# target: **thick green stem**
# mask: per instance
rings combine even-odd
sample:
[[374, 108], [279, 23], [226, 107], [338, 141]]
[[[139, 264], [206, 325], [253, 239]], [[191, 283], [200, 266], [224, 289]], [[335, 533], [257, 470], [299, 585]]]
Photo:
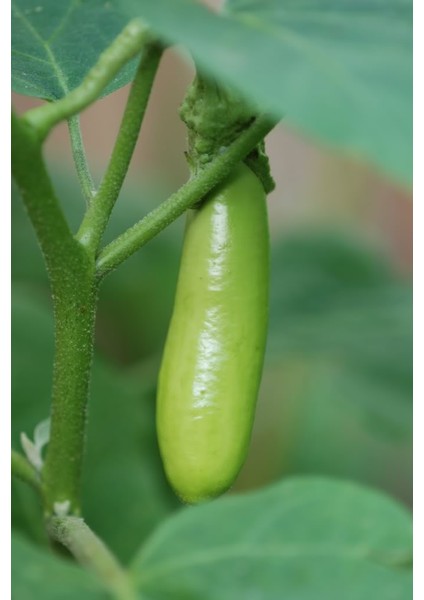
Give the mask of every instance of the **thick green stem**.
[[41, 483], [38, 474], [26, 458], [17, 452], [12, 449], [11, 458], [11, 471], [13, 476], [30, 485], [40, 496], [42, 492], [41, 487]]
[[80, 509], [79, 495], [85, 436], [86, 413], [93, 348], [93, 338], [97, 291], [93, 279], [94, 270], [92, 262], [83, 250], [80, 256], [76, 256], [74, 263], [63, 268], [61, 285], [53, 288], [53, 297], [55, 324], [55, 351], [51, 413], [51, 433], [42, 474], [46, 503], [46, 511], [50, 513], [54, 512], [56, 503], [69, 502], [69, 512], [79, 515]]
[[66, 547], [83, 567], [94, 573], [117, 600], [136, 600], [137, 597], [127, 574], [106, 546], [85, 523], [82, 519], [75, 517], [51, 517], [46, 524], [51, 537]]
[[130, 22], [107, 49], [101, 54], [97, 63], [89, 72], [80, 85], [60, 100], [33, 109], [27, 112], [25, 116], [26, 121], [38, 132], [40, 139], [44, 139], [52, 128], [58, 123], [79, 113], [98, 98], [106, 87], [125, 64], [140, 52], [144, 44], [152, 39], [147, 27], [137, 19]]
[[52, 396], [51, 435], [42, 476], [46, 513], [53, 513], [55, 504], [68, 501], [70, 511], [79, 514], [79, 490], [84, 444], [85, 417], [93, 342], [93, 334], [96, 293], [94, 278], [94, 261], [79, 242], [72, 236], [52, 186], [42, 158], [40, 142], [36, 132], [25, 120], [12, 117], [12, 170], [44, 255], [51, 284], [55, 321], [55, 355]]
[[88, 164], [82, 137], [80, 123], [80, 119], [78, 115], [68, 118], [68, 127], [70, 135], [73, 157], [84, 198], [89, 206], [96, 191], [95, 186]]
[[120, 264], [192, 206], [200, 200], [227, 175], [239, 161], [243, 160], [248, 153], [268, 134], [275, 124], [267, 115], [258, 118], [220, 155], [194, 177], [192, 178], [157, 208], [103, 249], [97, 260], [97, 276], [101, 278]]
[[61, 276], [62, 262], [73, 253], [75, 242], [52, 186], [43, 161], [40, 142], [35, 131], [26, 122], [12, 114], [12, 172], [20, 191], [46, 261], [51, 280], [59, 283]]
[[92, 201], [80, 227], [77, 237], [91, 252], [95, 254], [108, 222], [111, 213], [124, 181], [137, 141], [153, 83], [162, 53], [162, 47], [152, 43], [147, 45], [144, 51], [130, 92], [118, 135], [108, 167], [98, 192]]

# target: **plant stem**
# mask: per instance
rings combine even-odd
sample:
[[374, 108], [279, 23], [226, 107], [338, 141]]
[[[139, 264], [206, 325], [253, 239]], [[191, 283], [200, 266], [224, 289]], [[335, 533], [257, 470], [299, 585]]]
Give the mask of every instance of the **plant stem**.
[[177, 191], [158, 207], [103, 249], [97, 260], [97, 274], [100, 279], [115, 268], [192, 206], [200, 200], [220, 182], [233, 168], [241, 160], [268, 134], [275, 124], [266, 114], [257, 118], [223, 153], [218, 156], [194, 177], [190, 179]]
[[55, 326], [55, 351], [51, 413], [51, 434], [42, 475], [46, 501], [46, 510], [49, 514], [54, 512], [56, 503], [69, 501], [71, 514], [80, 514], [80, 485], [85, 439], [86, 413], [93, 348], [94, 327], [97, 291], [93, 278], [93, 263], [81, 247], [81, 256], [76, 256], [73, 264], [63, 269], [61, 287], [52, 289], [53, 295]]
[[11, 471], [13, 476], [23, 481], [31, 486], [38, 494], [42, 495], [41, 483], [38, 474], [26, 458], [19, 453], [12, 449], [11, 458]]
[[101, 54], [96, 64], [89, 72], [80, 85], [60, 100], [33, 109], [27, 112], [23, 118], [37, 131], [42, 141], [49, 132], [56, 124], [77, 114], [98, 98], [104, 89], [124, 65], [137, 54], [141, 51], [142, 47], [146, 42], [151, 40], [151, 36], [148, 30], [141, 20], [135, 19], [128, 24], [109, 47]]
[[68, 126], [70, 135], [72, 151], [75, 165], [80, 183], [87, 205], [89, 205], [96, 191], [94, 182], [89, 169], [81, 132], [79, 115], [68, 118]]
[[94, 279], [94, 261], [79, 242], [72, 236], [53, 189], [42, 158], [40, 143], [37, 133], [25, 120], [12, 117], [12, 170], [45, 258], [51, 286], [55, 321], [55, 356], [53, 374], [51, 433], [42, 475], [46, 514], [54, 513], [54, 503], [69, 501], [71, 512], [79, 514], [79, 492], [84, 443], [85, 419], [89, 377], [93, 346], [93, 333], [96, 296], [96, 285]]
[[94, 254], [97, 249], [122, 186], [132, 157], [146, 109], [151, 90], [163, 50], [160, 46], [152, 43], [147, 45], [143, 54], [130, 92], [118, 135], [109, 164], [99, 190], [87, 211], [76, 238]]
[[75, 244], [74, 240], [52, 186], [43, 161], [40, 142], [35, 131], [26, 122], [12, 114], [12, 172], [20, 191], [43, 253], [51, 279], [58, 282], [61, 276], [60, 272], [62, 263]]
[[93, 572], [112, 593], [117, 600], [136, 600], [137, 597], [127, 574], [109, 550], [81, 518], [73, 517], [51, 517], [47, 523], [47, 528], [51, 537], [65, 546], [82, 566]]

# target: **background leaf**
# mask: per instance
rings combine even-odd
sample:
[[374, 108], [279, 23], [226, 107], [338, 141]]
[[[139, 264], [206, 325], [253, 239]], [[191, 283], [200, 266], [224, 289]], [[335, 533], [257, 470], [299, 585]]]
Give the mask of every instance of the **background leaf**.
[[207, 600], [249, 598], [273, 599], [284, 596], [293, 600], [335, 600], [348, 596], [352, 600], [365, 600], [371, 597], [398, 600], [408, 600], [412, 592], [409, 565], [411, 557], [411, 526], [409, 514], [399, 505], [375, 492], [350, 483], [314, 478], [296, 478], [246, 496], [222, 499], [203, 506], [187, 509], [167, 522], [154, 534], [134, 562], [133, 571], [141, 593], [153, 599], [164, 600], [201, 598]]
[[268, 345], [268, 358], [307, 359], [330, 369], [332, 389], [327, 392], [351, 402], [366, 414], [380, 432], [407, 436], [412, 431], [412, 289], [409, 283], [400, 280], [377, 254], [349, 233], [309, 231], [286, 235], [283, 242], [273, 248], [272, 261], [270, 322]]
[[410, 283], [393, 270], [382, 253], [365, 241], [362, 232], [344, 229], [305, 229], [285, 233], [272, 245], [270, 322], [267, 353], [248, 460], [236, 483], [237, 491], [260, 487], [290, 474], [316, 474], [347, 478], [378, 487], [407, 503], [412, 502], [412, 295]]
[[191, 0], [181, 0], [177, 5], [171, 0], [115, 0], [131, 16], [140, 15], [166, 39], [181, 44], [190, 51], [200, 67], [236, 87], [263, 109], [271, 110], [290, 124], [334, 147], [371, 162], [387, 173], [403, 182], [411, 182], [412, 168], [412, 0], [342, 0], [338, 2], [331, 0], [228, 0], [224, 16], [215, 14]]
[[61, 559], [49, 552], [32, 545], [20, 535], [12, 534], [12, 575], [13, 597], [20, 600], [71, 600], [106, 600], [107, 596], [94, 577], [68, 560]]
[[[57, 2], [49, 0], [41, 5], [37, 0], [13, 0], [12, 41], [13, 89], [20, 93], [51, 99], [58, 98], [77, 85], [98, 57], [131, 17], [140, 16], [167, 41], [180, 44], [189, 50], [200, 67], [236, 87], [263, 109], [268, 109], [297, 128], [329, 145], [371, 162], [399, 181], [411, 183], [412, 173], [412, 0], [349, 0], [317, 2], [313, 0], [228, 0], [224, 15], [214, 14], [193, 0], [155, 0], [114, 0], [110, 3], [99, 0]], [[118, 76], [105, 92], [110, 92], [129, 82], [135, 70], [131, 63]]]
[[[21, 94], [52, 100], [60, 98], [80, 83], [87, 72], [94, 65], [102, 51], [109, 46], [128, 21], [114, 8], [113, 3], [102, 0], [54, 0], [12, 0], [12, 82], [13, 90]], [[115, 78], [104, 93], [109, 93], [128, 83], [133, 77], [135, 66], [132, 60]]]

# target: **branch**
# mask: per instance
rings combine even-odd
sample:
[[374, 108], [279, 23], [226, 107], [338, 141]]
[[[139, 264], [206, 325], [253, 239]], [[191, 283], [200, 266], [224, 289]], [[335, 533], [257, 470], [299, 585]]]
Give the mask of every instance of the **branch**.
[[78, 233], [77, 238], [94, 254], [97, 249], [122, 186], [136, 145], [153, 83], [163, 50], [158, 44], [148, 44], [142, 57], [130, 92], [118, 135], [108, 167], [98, 192], [89, 206]]
[[23, 481], [31, 486], [38, 494], [42, 495], [41, 483], [38, 474], [26, 458], [19, 453], [12, 449], [11, 458], [11, 471], [13, 476]]
[[268, 116], [264, 115], [257, 118], [250, 127], [243, 132], [224, 152], [217, 157], [197, 175], [191, 179], [157, 208], [103, 249], [97, 261], [97, 274], [100, 279], [114, 269], [171, 223], [215, 187], [224, 177], [228, 175], [235, 165], [245, 157], [270, 131], [276, 123]]
[[82, 566], [94, 573], [107, 588], [111, 590], [117, 600], [136, 600], [137, 597], [127, 574], [110, 551], [81, 518], [69, 517], [51, 517], [47, 523], [47, 528], [50, 536], [68, 549]]
[[35, 108], [27, 112], [24, 117], [38, 132], [42, 141], [53, 127], [60, 122], [79, 113], [98, 98], [104, 89], [126, 63], [140, 52], [144, 44], [152, 38], [145, 25], [140, 20], [136, 19], [128, 24], [109, 47], [101, 54], [96, 64], [89, 72], [80, 85], [60, 100]]
[[41, 144], [33, 128], [21, 118], [12, 114], [12, 173], [20, 191], [45, 259], [50, 276], [53, 281], [60, 278], [60, 272], [61, 264], [75, 243], [45, 167], [41, 152]]
[[88, 164], [81, 132], [79, 115], [68, 118], [68, 127], [70, 135], [72, 151], [74, 161], [83, 194], [88, 205], [89, 205], [96, 191], [95, 186]]

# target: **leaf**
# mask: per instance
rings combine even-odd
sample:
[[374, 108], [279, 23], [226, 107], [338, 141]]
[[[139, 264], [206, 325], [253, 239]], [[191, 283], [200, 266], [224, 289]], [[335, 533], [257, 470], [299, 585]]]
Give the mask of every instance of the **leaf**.
[[180, 0], [177, 5], [173, 0], [115, 0], [116, 4], [132, 16], [141, 16], [165, 39], [182, 45], [190, 51], [199, 67], [243, 92], [263, 110], [268, 109], [291, 125], [337, 149], [371, 162], [395, 179], [410, 183], [412, 168], [412, 0], [323, 0], [228, 0], [224, 14], [214, 14], [193, 0]]
[[[110, 2], [99, 0], [57, 2], [53, 0], [14, 0], [12, 24], [13, 85], [16, 92], [52, 99], [58, 98], [78, 84], [99, 55], [119, 32], [130, 17], [141, 16], [164, 39], [189, 49], [200, 68], [236, 87], [263, 110], [269, 110], [295, 127], [337, 149], [371, 162], [395, 179], [410, 184], [412, 173], [412, 0], [349, 0], [317, 2], [313, 0], [230, 0], [223, 15], [214, 14], [193, 0], [180, 0], [176, 6], [175, 0], [114, 0]], [[118, 76], [106, 92], [112, 91], [131, 81], [135, 68], [130, 64]]]
[[[95, 64], [101, 52], [105, 50], [129, 21], [113, 7], [113, 3], [102, 0], [22, 0], [12, 0], [12, 80], [13, 90], [18, 93], [53, 100], [61, 98], [78, 85], [91, 67]], [[115, 78], [104, 93], [109, 93], [123, 86], [132, 79], [135, 68], [133, 60]]]
[[23, 431], [20, 438], [21, 446], [28, 461], [37, 471], [41, 471], [43, 465], [43, 461], [39, 450], [36, 446], [27, 436]]
[[[306, 360], [329, 372], [325, 394], [331, 394], [335, 401], [349, 401], [358, 408], [358, 412], [373, 420], [376, 431], [402, 436], [411, 435], [412, 409], [412, 292], [409, 283], [399, 280], [390, 270], [387, 264], [372, 251], [351, 236], [322, 232], [305, 231], [289, 235], [272, 252], [270, 319], [268, 346], [268, 357], [270, 361], [284, 358]], [[312, 382], [309, 389], [317, 389]]]
[[[386, 387], [379, 385], [380, 395], [374, 400], [381, 405], [376, 417], [372, 411], [373, 388], [366, 382], [362, 383], [357, 373], [340, 369], [337, 363], [322, 363], [318, 361], [294, 361], [287, 360], [275, 365], [274, 375], [267, 383], [271, 390], [266, 397], [268, 413], [280, 425], [272, 431], [264, 432], [252, 452], [263, 465], [274, 464], [273, 470], [268, 469], [268, 480], [292, 474], [312, 474], [348, 478], [364, 484], [372, 485], [410, 505], [412, 501], [412, 449], [410, 435], [400, 435], [401, 426], [394, 421], [393, 407], [389, 405], [387, 410], [391, 412], [388, 418], [383, 417], [386, 398], [383, 394]], [[360, 404], [354, 394], [363, 394], [367, 407]], [[398, 413], [404, 418], [404, 404], [397, 402]], [[278, 390], [272, 399], [272, 389]], [[265, 444], [265, 452], [261, 449]]]
[[[151, 384], [119, 373], [96, 357], [94, 362], [89, 409], [86, 458], [83, 473], [83, 511], [89, 525], [107, 542], [124, 562], [131, 557], [142, 539], [148, 535], [158, 523], [179, 504], [165, 481], [158, 454], [154, 422], [154, 408]], [[52, 319], [43, 297], [39, 298], [29, 286], [14, 285], [12, 310], [12, 347], [13, 351], [12, 390], [13, 403], [12, 444], [15, 449], [20, 449], [19, 433], [24, 430], [33, 432], [34, 426], [49, 414], [53, 340]], [[32, 496], [16, 495], [15, 520], [24, 531], [29, 520], [28, 515], [41, 515], [37, 497], [31, 492]], [[28, 526], [28, 535], [35, 537]]]
[[48, 418], [36, 425], [34, 432], [34, 441], [28, 438], [25, 432], [21, 432], [20, 437], [21, 445], [28, 461], [37, 471], [41, 471], [43, 464], [42, 450], [49, 441], [50, 437], [50, 418]]
[[34, 430], [34, 443], [38, 450], [41, 452], [45, 445], [47, 445], [50, 439], [50, 417], [38, 423]]
[[287, 598], [291, 600], [368, 600], [372, 597], [388, 600], [407, 600], [412, 594], [410, 569], [412, 535], [410, 517], [406, 510], [383, 495], [351, 483], [315, 478], [294, 478], [255, 493], [223, 499], [198, 507], [187, 509], [167, 521], [152, 537], [136, 558], [132, 570], [140, 593], [153, 600], [201, 599], [206, 600], [268, 599]]
[[106, 600], [107, 596], [94, 577], [71, 562], [61, 559], [54, 555], [31, 544], [18, 534], [12, 534], [12, 582], [13, 598], [21, 600], [72, 600]]

